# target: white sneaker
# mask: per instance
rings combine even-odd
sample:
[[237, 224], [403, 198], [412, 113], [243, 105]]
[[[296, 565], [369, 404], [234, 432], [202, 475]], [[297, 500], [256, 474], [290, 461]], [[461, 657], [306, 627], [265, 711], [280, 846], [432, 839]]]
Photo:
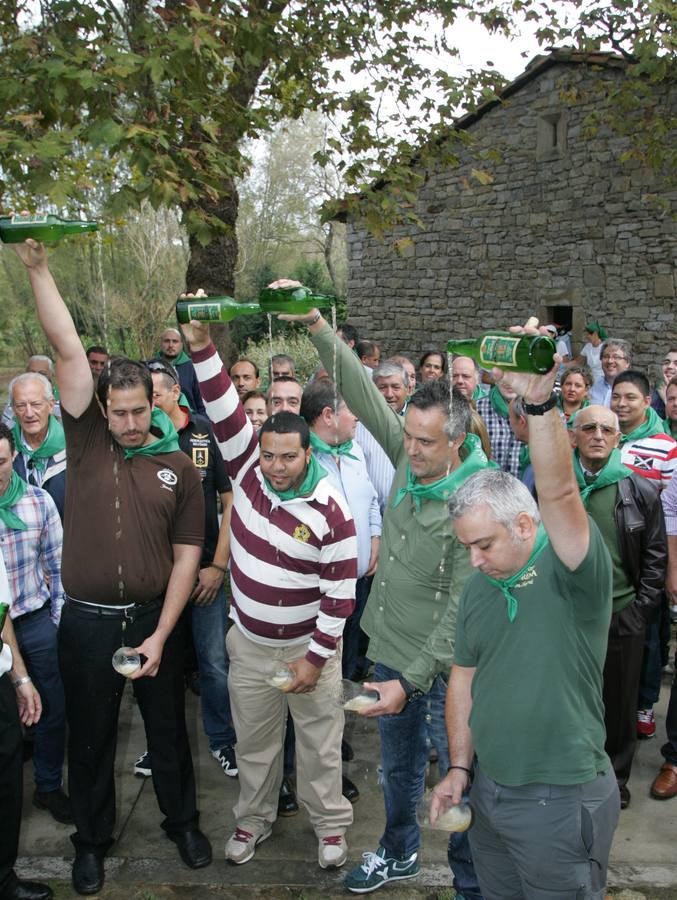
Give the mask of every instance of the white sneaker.
[[318, 861], [320, 866], [324, 869], [341, 867], [346, 862], [348, 854], [348, 848], [343, 835], [333, 835], [319, 838], [318, 849]]
[[225, 848], [225, 859], [239, 865], [245, 863], [251, 859], [254, 855], [256, 847], [259, 843], [271, 836], [272, 830], [268, 825], [261, 834], [256, 835], [238, 827], [227, 842]]

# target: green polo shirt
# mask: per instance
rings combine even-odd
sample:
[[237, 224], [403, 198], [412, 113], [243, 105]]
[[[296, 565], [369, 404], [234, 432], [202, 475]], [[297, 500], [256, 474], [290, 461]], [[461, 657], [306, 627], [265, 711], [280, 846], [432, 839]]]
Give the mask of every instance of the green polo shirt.
[[602, 678], [612, 606], [612, 563], [599, 530], [589, 516], [590, 540], [587, 556], [574, 572], [566, 568], [549, 544], [512, 590], [519, 606], [515, 620], [509, 622], [504, 594], [477, 571], [463, 590], [458, 616], [455, 664], [475, 669], [472, 685], [472, 708], [469, 721], [474, 748], [483, 771], [500, 784], [511, 786], [539, 783], [567, 785], [585, 783], [611, 767], [606, 754]]
[[[369, 639], [368, 658], [397, 670], [420, 690], [428, 691], [437, 673], [448, 672], [453, 661], [457, 609], [462, 587], [472, 571], [468, 553], [455, 538], [446, 502], [425, 499], [418, 511], [408, 493], [394, 510], [389, 502], [384, 513], [379, 563], [361, 624]], [[327, 326], [312, 338], [324, 366], [337, 383], [339, 391], [349, 407], [382, 446], [396, 469], [390, 496], [406, 483], [407, 458], [403, 444], [404, 420], [391, 410], [355, 355]]]

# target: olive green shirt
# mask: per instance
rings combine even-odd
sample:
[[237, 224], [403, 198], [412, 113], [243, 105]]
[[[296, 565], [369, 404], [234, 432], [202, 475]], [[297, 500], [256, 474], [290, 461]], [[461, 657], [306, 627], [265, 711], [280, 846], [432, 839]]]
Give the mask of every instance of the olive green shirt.
[[587, 502], [588, 513], [598, 526], [611, 557], [613, 578], [613, 613], [620, 612], [636, 599], [635, 585], [630, 582], [624, 569], [619, 545], [615, 514], [615, 510], [618, 492], [617, 484], [615, 483], [591, 492]]
[[419, 511], [408, 493], [395, 509], [391, 505], [393, 495], [406, 484], [407, 458], [403, 444], [404, 420], [389, 407], [354, 353], [326, 326], [312, 338], [323, 364], [349, 407], [381, 445], [396, 469], [388, 504], [384, 512], [379, 563], [360, 626], [369, 637], [369, 658], [396, 670], [420, 690], [429, 690], [436, 675], [442, 672], [448, 673], [453, 662], [456, 620], [460, 592], [471, 571], [469, 555], [455, 537], [446, 502], [423, 499]]

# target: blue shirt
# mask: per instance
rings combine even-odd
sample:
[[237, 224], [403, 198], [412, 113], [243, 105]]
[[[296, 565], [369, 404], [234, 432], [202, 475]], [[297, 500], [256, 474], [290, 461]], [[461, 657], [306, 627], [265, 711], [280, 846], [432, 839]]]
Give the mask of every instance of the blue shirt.
[[590, 391], [590, 400], [592, 404], [602, 405], [609, 408], [612, 394], [612, 384], [607, 383], [604, 376], [603, 376], [595, 381]]
[[376, 491], [369, 477], [363, 451], [355, 441], [350, 452], [358, 459], [352, 459], [346, 455], [340, 456], [340, 465], [335, 455], [313, 450], [314, 456], [327, 472], [330, 484], [342, 493], [347, 503], [355, 524], [358, 551], [357, 560], [357, 578], [365, 575], [371, 555], [371, 538], [381, 534], [381, 516]]

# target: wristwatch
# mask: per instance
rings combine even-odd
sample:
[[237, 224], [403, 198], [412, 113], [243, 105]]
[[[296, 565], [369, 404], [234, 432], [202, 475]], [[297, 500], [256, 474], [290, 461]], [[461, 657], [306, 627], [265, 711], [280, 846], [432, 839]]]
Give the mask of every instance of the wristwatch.
[[424, 692], [417, 688], [401, 675], [398, 680], [405, 693], [407, 703], [413, 700], [417, 700], [424, 696]]
[[553, 391], [549, 399], [540, 404], [530, 404], [525, 401], [523, 403], [525, 412], [529, 415], [536, 416], [540, 416], [556, 406], [558, 401], [558, 395]]

